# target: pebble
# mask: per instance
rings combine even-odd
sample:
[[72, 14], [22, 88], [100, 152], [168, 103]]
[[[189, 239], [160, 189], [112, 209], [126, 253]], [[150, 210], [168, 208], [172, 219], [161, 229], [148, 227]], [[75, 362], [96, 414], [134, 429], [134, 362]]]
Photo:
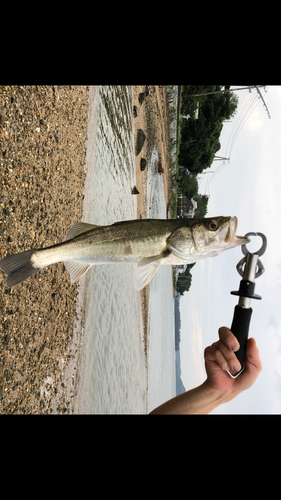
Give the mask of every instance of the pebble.
[[[62, 240], [66, 230], [65, 221], [70, 226], [81, 219], [84, 184], [85, 143], [87, 130], [88, 87], [55, 86], [56, 94], [61, 98], [55, 100], [52, 86], [0, 86], [0, 180], [2, 188], [0, 192], [0, 257], [32, 248], [48, 246]], [[77, 285], [70, 283], [68, 273], [63, 272], [63, 264], [59, 263], [44, 270], [38, 275], [12, 289], [5, 287], [5, 275], [0, 271], [0, 303], [3, 314], [0, 324], [0, 414], [17, 413], [50, 413], [53, 398], [56, 388], [63, 379], [60, 363], [61, 356], [67, 352], [72, 338], [76, 306]], [[48, 396], [40, 396], [40, 390], [46, 377], [54, 377], [54, 385], [47, 390]], [[61, 412], [69, 412], [66, 401], [60, 403]], [[61, 169], [62, 165], [65, 177], [61, 183]]]

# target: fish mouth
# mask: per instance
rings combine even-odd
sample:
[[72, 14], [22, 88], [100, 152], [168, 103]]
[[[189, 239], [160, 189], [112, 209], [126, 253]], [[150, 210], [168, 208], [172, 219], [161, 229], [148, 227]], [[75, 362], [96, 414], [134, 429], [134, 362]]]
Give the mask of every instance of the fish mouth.
[[238, 221], [237, 217], [233, 216], [235, 217], [230, 217], [230, 219], [226, 226], [222, 229], [218, 235], [218, 237], [221, 242], [224, 241], [228, 248], [230, 248], [248, 243], [249, 243], [250, 239], [245, 237], [236, 235], [236, 232]]

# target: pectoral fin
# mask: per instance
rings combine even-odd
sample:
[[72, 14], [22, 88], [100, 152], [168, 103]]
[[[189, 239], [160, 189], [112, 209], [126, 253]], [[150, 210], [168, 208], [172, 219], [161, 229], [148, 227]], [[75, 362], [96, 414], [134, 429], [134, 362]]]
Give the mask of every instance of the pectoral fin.
[[183, 263], [187, 262], [192, 262], [192, 256], [187, 256], [185, 252], [181, 249], [179, 249], [174, 246], [168, 244], [170, 250], [172, 254], [173, 254], [180, 259]]
[[71, 280], [71, 284], [72, 283], [80, 279], [89, 269], [92, 265], [87, 264], [75, 261], [65, 261], [64, 264], [70, 275]]
[[166, 251], [160, 254], [155, 256], [142, 258], [138, 263], [138, 267], [147, 265], [148, 264], [164, 259], [164, 258], [171, 253], [168, 251]]
[[187, 254], [184, 250], [180, 249], [168, 244], [169, 249], [173, 255], [175, 255], [181, 261], [176, 264], [175, 262], [175, 265], [184, 264], [190, 264], [195, 262], [205, 257], [202, 255], [187, 255]]
[[159, 265], [151, 263], [145, 265], [137, 266], [134, 271], [134, 285], [135, 289], [139, 291], [140, 290], [149, 283], [152, 278], [157, 270], [159, 266]]
[[160, 260], [164, 259], [170, 252], [165, 251], [159, 255], [145, 258], [143, 258], [139, 261], [138, 265], [135, 269], [134, 274], [134, 286], [136, 290], [140, 290], [149, 283], [152, 278], [157, 270], [160, 264], [156, 263]]

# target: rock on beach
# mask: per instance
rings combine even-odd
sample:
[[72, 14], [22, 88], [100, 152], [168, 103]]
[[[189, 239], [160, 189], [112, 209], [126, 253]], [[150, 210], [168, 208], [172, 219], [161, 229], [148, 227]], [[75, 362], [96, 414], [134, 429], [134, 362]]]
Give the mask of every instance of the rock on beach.
[[[85, 174], [85, 145], [87, 130], [88, 98], [88, 87], [76, 86], [0, 86], [0, 259], [10, 254], [54, 244], [63, 240], [68, 228], [77, 221], [81, 220]], [[0, 326], [0, 413], [51, 413], [50, 402], [62, 377], [62, 360], [66, 358], [72, 337], [76, 306], [77, 284], [71, 284], [65, 266], [61, 263], [45, 269], [27, 281], [11, 289], [5, 286], [5, 275], [0, 272], [0, 300], [2, 315]], [[62, 397], [58, 411], [68, 412], [68, 403]], [[53, 380], [46, 386], [46, 380]]]

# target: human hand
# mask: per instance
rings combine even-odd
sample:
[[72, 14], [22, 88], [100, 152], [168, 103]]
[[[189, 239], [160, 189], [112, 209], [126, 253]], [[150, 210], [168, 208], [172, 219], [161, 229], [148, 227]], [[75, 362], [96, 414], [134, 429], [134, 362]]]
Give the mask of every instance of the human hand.
[[204, 352], [206, 372], [207, 372], [207, 379], [205, 383], [209, 387], [218, 391], [225, 397], [227, 401], [231, 400], [241, 392], [249, 388], [256, 380], [262, 368], [262, 366], [255, 340], [251, 338], [247, 340], [246, 354], [245, 359], [245, 369], [236, 379], [232, 379], [227, 372], [228, 369], [234, 375], [242, 368], [235, 354], [239, 348], [239, 344], [236, 338], [229, 328], [225, 327], [219, 328], [219, 336], [220, 340], [207, 347]]
[[[231, 400], [241, 392], [250, 387], [254, 382], [258, 376], [262, 368], [261, 362], [255, 340], [251, 338], [247, 340], [245, 363], [245, 369], [236, 379], [232, 379], [226, 371], [229, 370], [233, 375], [241, 370], [241, 366], [235, 355], [235, 351], [239, 350], [239, 345], [236, 338], [229, 328], [222, 326], [219, 330], [219, 338], [221, 339], [205, 349], [204, 353], [207, 378], [205, 382], [199, 386], [175, 397], [166, 402], [153, 410], [152, 414], [205, 414], [210, 412], [218, 406]], [[237, 364], [237, 370], [233, 369]]]

